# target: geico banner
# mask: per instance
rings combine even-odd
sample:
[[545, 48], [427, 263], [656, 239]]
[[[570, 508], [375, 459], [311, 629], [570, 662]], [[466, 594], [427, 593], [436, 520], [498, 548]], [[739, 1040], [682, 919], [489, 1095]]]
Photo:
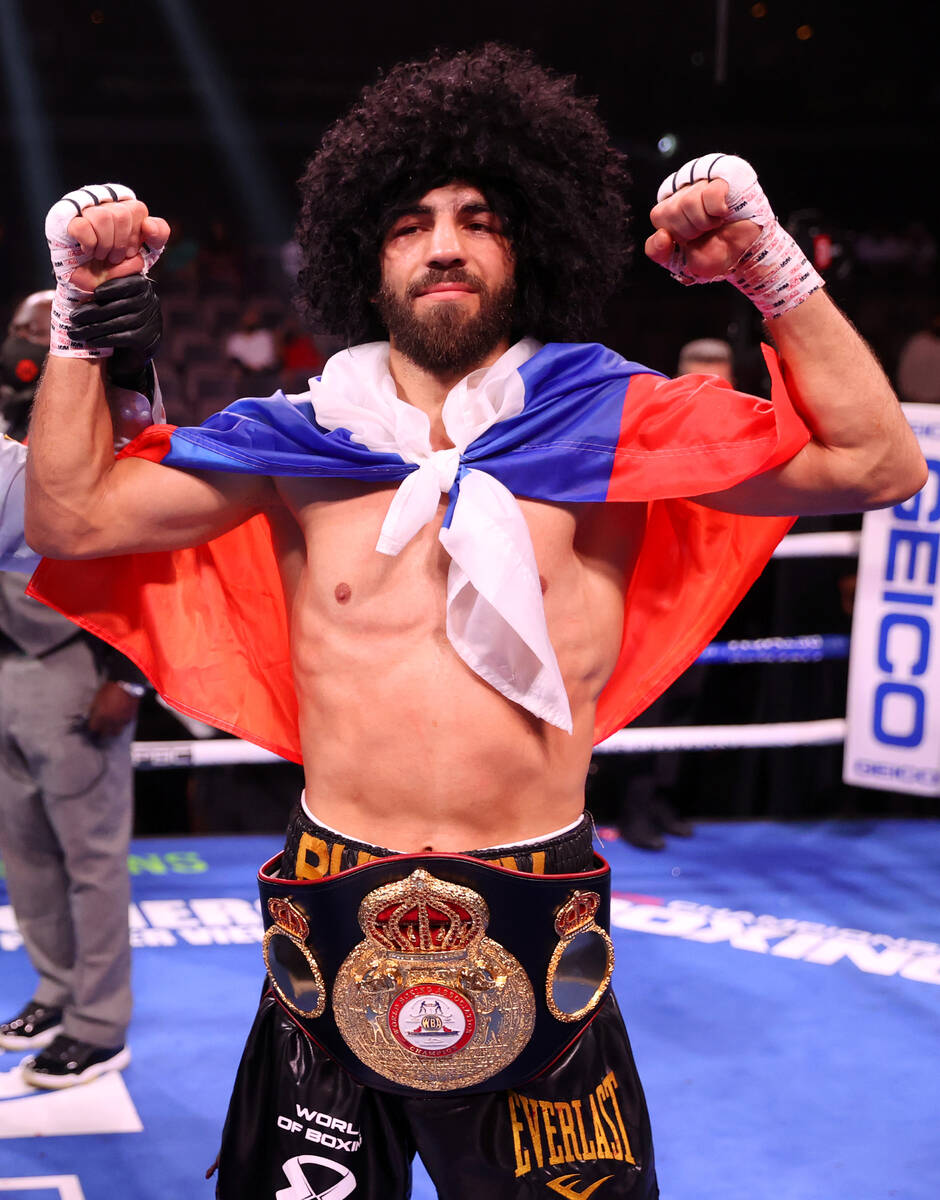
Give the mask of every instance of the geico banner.
[[906, 503], [864, 515], [851, 641], [844, 768], [844, 781], [868, 787], [940, 796], [940, 588], [937, 581], [940, 558], [940, 405], [904, 405], [904, 411], [920, 442], [931, 473], [923, 490]]

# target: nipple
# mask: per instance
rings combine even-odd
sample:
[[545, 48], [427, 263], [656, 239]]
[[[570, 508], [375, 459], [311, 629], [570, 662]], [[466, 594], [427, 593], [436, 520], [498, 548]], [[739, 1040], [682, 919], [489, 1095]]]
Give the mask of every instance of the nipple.
[[335, 586], [334, 594], [336, 601], [341, 604], [347, 603], [351, 597], [351, 588], [349, 584], [345, 582], [341, 582]]

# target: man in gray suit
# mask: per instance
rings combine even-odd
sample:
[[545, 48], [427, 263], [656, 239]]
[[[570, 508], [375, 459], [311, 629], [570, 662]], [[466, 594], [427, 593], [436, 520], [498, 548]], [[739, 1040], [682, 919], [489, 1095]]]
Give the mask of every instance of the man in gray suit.
[[[17, 1015], [0, 1023], [0, 1048], [35, 1052], [23, 1063], [24, 1080], [38, 1087], [61, 1088], [88, 1081], [131, 1061], [125, 1033], [131, 1016], [130, 953], [127, 917], [130, 893], [127, 859], [133, 812], [131, 744], [145, 681], [130, 662], [56, 613], [24, 593], [36, 559], [22, 538], [22, 486], [26, 453], [24, 445], [6, 437], [0, 447], [0, 622], [0, 846], [9, 894], [29, 958], [40, 979], [32, 997]], [[147, 281], [98, 298], [97, 326], [113, 325], [115, 305], [121, 309], [123, 347], [112, 381], [142, 388], [140, 357], [153, 353], [154, 321], [159, 336], [159, 308]], [[23, 434], [28, 407], [22, 407], [22, 423], [12, 432]]]

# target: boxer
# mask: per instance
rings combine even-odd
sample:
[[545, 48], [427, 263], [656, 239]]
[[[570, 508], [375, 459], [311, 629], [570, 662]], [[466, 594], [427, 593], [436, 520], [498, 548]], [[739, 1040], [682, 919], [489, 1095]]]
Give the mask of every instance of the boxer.
[[[130, 555], [95, 562], [94, 591], [77, 597], [105, 627], [109, 605], [121, 606], [113, 632], [175, 701], [304, 763], [306, 786], [280, 856], [261, 870], [268, 984], [241, 1063], [223, 1137], [217, 1195], [224, 1200], [315, 1194], [405, 1198], [416, 1150], [447, 1200], [479, 1196], [658, 1196], [646, 1105], [610, 982], [606, 866], [594, 856], [582, 804], [592, 745], [643, 707], [694, 657], [736, 603], [796, 514], [893, 505], [922, 486], [926, 466], [881, 369], [777, 223], [750, 166], [730, 155], [707, 155], [675, 174], [655, 209], [647, 254], [686, 283], [728, 280], [762, 306], [779, 356], [772, 405], [716, 381], [674, 382], [590, 342], [604, 302], [622, 279], [629, 252], [625, 165], [588, 100], [526, 55], [494, 46], [392, 69], [327, 134], [301, 180], [301, 285], [310, 319], [349, 342], [301, 397], [243, 398], [196, 430], [144, 433], [115, 464], [98, 363], [65, 350], [48, 369], [34, 426], [28, 507], [29, 537], [62, 563], [45, 564], [35, 586], [56, 603], [76, 591], [75, 559]], [[121, 272], [164, 232], [140, 202], [94, 190], [65, 228], [80, 271]], [[184, 613], [185, 658], [153, 643]], [[169, 609], [159, 583], [201, 584]], [[204, 615], [191, 608], [212, 578], [217, 604]], [[199, 672], [186, 670], [198, 628]]]

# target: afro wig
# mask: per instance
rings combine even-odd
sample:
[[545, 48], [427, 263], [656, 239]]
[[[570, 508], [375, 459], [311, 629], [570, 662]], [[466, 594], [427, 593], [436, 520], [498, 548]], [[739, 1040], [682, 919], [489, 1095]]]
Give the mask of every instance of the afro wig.
[[573, 79], [557, 76], [536, 63], [528, 53], [489, 43], [478, 50], [397, 65], [362, 94], [354, 108], [328, 131], [300, 180], [302, 204], [297, 233], [304, 263], [299, 274], [300, 303], [314, 329], [344, 337], [349, 344], [386, 336], [372, 302], [380, 284], [380, 248], [394, 211], [436, 187], [461, 179], [478, 187], [501, 218], [512, 243], [516, 266], [516, 295], [513, 331], [546, 340], [578, 340], [595, 331], [606, 299], [621, 283], [630, 253], [625, 157], [613, 148], [591, 100], [575, 95]]

